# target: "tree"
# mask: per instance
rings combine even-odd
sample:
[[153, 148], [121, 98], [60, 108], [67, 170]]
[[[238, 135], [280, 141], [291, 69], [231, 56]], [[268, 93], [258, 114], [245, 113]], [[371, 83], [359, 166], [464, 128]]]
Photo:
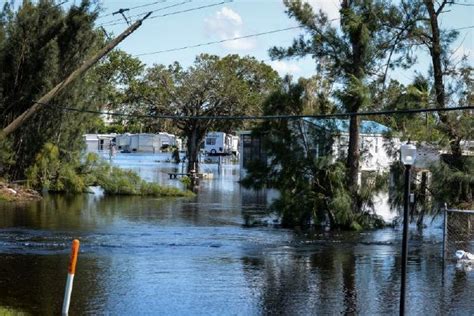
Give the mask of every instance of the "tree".
[[107, 131], [120, 133], [127, 132], [139, 132], [142, 120], [132, 116], [147, 114], [134, 102], [140, 94], [140, 84], [145, 72], [145, 66], [139, 59], [132, 56], [124, 51], [118, 49], [109, 53], [106, 58], [97, 65], [93, 70], [91, 75], [101, 91], [100, 95], [97, 96], [96, 102], [102, 105], [102, 109], [108, 111], [128, 114], [130, 116], [114, 116], [110, 117], [112, 122], [110, 126], [104, 127]]
[[[265, 186], [276, 188], [280, 194], [273, 206], [280, 215], [283, 227], [309, 227], [311, 223], [352, 229], [369, 228], [382, 222], [369, 211], [372, 195], [380, 186], [380, 180], [375, 187], [369, 183], [361, 193], [367, 203], [359, 208], [365, 210], [356, 214], [352, 210], [350, 193], [347, 189], [345, 179], [345, 165], [341, 160], [333, 161], [331, 153], [336, 127], [331, 120], [325, 121], [324, 127], [320, 128], [303, 119], [294, 120], [281, 119], [262, 122], [258, 128], [254, 129], [253, 134], [260, 138], [267, 156], [264, 161], [254, 160], [248, 168], [248, 175], [242, 182], [245, 186], [260, 188]], [[271, 94], [264, 104], [264, 114], [283, 115], [302, 115], [316, 113], [331, 113], [335, 106], [328, 100], [330, 89], [317, 89], [327, 84], [323, 78], [300, 79], [293, 83], [291, 77], [285, 77], [280, 89]]]
[[[97, 16], [97, 9], [88, 1], [83, 1], [77, 6], [73, 5], [66, 12], [53, 1], [43, 0], [36, 3], [25, 0], [17, 11], [13, 11], [7, 3], [0, 14], [0, 35], [0, 67], [2, 71], [0, 83], [0, 126], [5, 127], [15, 118], [29, 108], [33, 102], [63, 79], [83, 62], [84, 57], [96, 51], [103, 43], [101, 34], [95, 30], [94, 22]], [[81, 148], [81, 137], [93, 119], [90, 114], [80, 113], [68, 113], [53, 107], [47, 107], [38, 112], [10, 137], [16, 162], [7, 170], [12, 178], [22, 178], [26, 169], [33, 163], [35, 156], [46, 142], [50, 141], [62, 148], [61, 155], [70, 155]], [[55, 98], [54, 103], [74, 106], [79, 109], [94, 108], [94, 99], [99, 90], [89, 76], [74, 84]]]
[[[345, 111], [355, 113], [371, 106], [370, 81], [384, 81], [387, 73], [383, 70], [400, 62], [400, 58], [394, 58], [402, 49], [400, 44], [405, 37], [409, 27], [399, 29], [395, 27], [401, 25], [405, 15], [413, 15], [412, 11], [403, 11], [384, 1], [357, 1], [345, 0], [341, 1], [340, 16], [340, 30], [333, 26], [324, 12], [315, 13], [309, 4], [300, 0], [284, 0], [289, 16], [296, 19], [305, 29], [307, 36], [302, 35], [288, 48], [271, 48], [270, 55], [274, 58], [288, 58], [308, 55], [312, 55], [319, 68], [344, 87], [335, 93]], [[347, 168], [346, 181], [351, 193], [352, 203], [355, 212], [359, 204], [358, 179], [360, 154], [359, 137], [359, 116], [351, 116], [349, 130], [349, 148], [346, 163]]]
[[[197, 117], [202, 116], [208, 117], [253, 114], [260, 113], [260, 106], [264, 99], [274, 88], [279, 80], [277, 73], [269, 66], [250, 57], [240, 57], [236, 55], [229, 55], [223, 58], [204, 54], [197, 57], [193, 65], [187, 69], [183, 69], [179, 63], [168, 66], [156, 65], [148, 70], [143, 83], [143, 93], [139, 103], [147, 105], [148, 113], [152, 115], [163, 114]], [[188, 173], [192, 170], [198, 171], [198, 155], [201, 144], [208, 130], [219, 130], [228, 132], [242, 123], [238, 121], [219, 121], [211, 118], [205, 119], [186, 118], [175, 121], [177, 127], [187, 139], [187, 147]]]
[[[458, 37], [459, 32], [455, 30], [442, 29], [440, 26], [440, 17], [448, 6], [456, 5], [455, 1], [447, 0], [438, 1], [428, 0], [419, 0], [403, 4], [407, 6], [422, 8], [406, 22], [416, 26], [410, 30], [408, 38], [409, 40], [408, 45], [412, 48], [425, 48], [428, 52], [431, 58], [432, 70], [432, 87], [431, 102], [434, 103], [435, 107], [443, 109], [453, 104], [462, 103], [462, 98], [456, 95], [455, 91], [451, 88], [454, 84], [448, 84], [457, 74], [473, 67], [466, 67], [456, 61], [453, 56], [454, 52], [449, 48]], [[444, 112], [438, 114], [440, 123], [439, 128], [449, 139], [450, 148], [455, 160], [459, 160], [462, 154], [461, 142], [467, 136], [457, 128], [459, 125], [456, 118], [457, 114], [450, 115]], [[464, 86], [464, 90], [472, 97], [472, 87]]]
[[[428, 77], [424, 81], [424, 90], [423, 107], [434, 107], [444, 109], [453, 106], [471, 105], [474, 98], [474, 92], [472, 78], [472, 66], [467, 61], [465, 56], [460, 59], [454, 56], [455, 51], [451, 47], [460, 34], [457, 30], [442, 29], [440, 22], [440, 17], [445, 14], [448, 7], [456, 5], [456, 1], [444, 0], [440, 1], [426, 0], [418, 0], [419, 1], [402, 2], [403, 6], [411, 9], [418, 8], [417, 13], [406, 19], [405, 23], [413, 26], [407, 34], [406, 46], [413, 51], [418, 52], [423, 49], [427, 51], [431, 59], [431, 68]], [[434, 193], [433, 200], [442, 204], [446, 202], [456, 205], [472, 205], [473, 197], [474, 183], [470, 182], [473, 164], [470, 157], [463, 157], [463, 143], [471, 139], [474, 122], [471, 111], [449, 113], [445, 112], [440, 112], [435, 115], [426, 116], [432, 125], [431, 134], [426, 136], [426, 140], [436, 140], [440, 145], [449, 144], [450, 155], [443, 155], [439, 166], [434, 166], [433, 172], [438, 176], [433, 178], [431, 191]], [[443, 179], [443, 184], [437, 183], [438, 179]], [[451, 185], [445, 185], [445, 181], [449, 181]], [[442, 197], [446, 197], [446, 200], [438, 200]]]

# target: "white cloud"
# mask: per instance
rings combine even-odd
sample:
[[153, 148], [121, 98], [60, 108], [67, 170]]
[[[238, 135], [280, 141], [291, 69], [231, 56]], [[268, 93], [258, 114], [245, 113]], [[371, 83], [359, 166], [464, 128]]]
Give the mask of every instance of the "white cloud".
[[[224, 7], [218, 11], [211, 17], [204, 19], [205, 27], [207, 35], [211, 37], [217, 37], [221, 40], [244, 36], [243, 35], [244, 24], [241, 17], [238, 13], [227, 7]], [[256, 43], [255, 39], [247, 39], [243, 39], [221, 43], [226, 48], [232, 50], [248, 51], [253, 49], [256, 47]]]
[[223, 7], [222, 10], [217, 12], [217, 16], [218, 18], [227, 19], [231, 21], [235, 24], [238, 25], [242, 25], [243, 23], [241, 16], [236, 12], [229, 8], [225, 7]]
[[298, 77], [300, 77], [296, 75], [301, 72], [302, 69], [297, 64], [293, 62], [288, 62], [282, 61], [276, 60], [278, 61], [273, 61], [269, 62], [270, 66], [277, 71], [280, 75], [281, 76], [288, 74]]
[[340, 16], [339, 10], [340, 8], [340, 0], [306, 0], [306, 2], [310, 4], [317, 13], [320, 9], [327, 14], [329, 19], [338, 19]]

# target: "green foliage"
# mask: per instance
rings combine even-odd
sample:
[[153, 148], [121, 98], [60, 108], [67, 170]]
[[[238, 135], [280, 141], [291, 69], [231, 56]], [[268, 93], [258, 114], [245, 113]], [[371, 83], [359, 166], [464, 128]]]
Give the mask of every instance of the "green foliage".
[[462, 165], [457, 167], [452, 164], [442, 161], [435, 165], [431, 168], [432, 176], [432, 180], [431, 191], [435, 205], [439, 207], [447, 203], [450, 207], [454, 207], [470, 209], [474, 207], [473, 199], [474, 191], [474, 157], [470, 156], [462, 158]]
[[[223, 58], [212, 55], [203, 54], [198, 56], [192, 66], [185, 69], [177, 62], [168, 66], [156, 65], [146, 70], [146, 74], [137, 91], [136, 98], [134, 102], [139, 110], [145, 110], [147, 114], [164, 114], [190, 116], [210, 116], [256, 114], [260, 113], [260, 107], [266, 96], [275, 88], [279, 81], [277, 73], [269, 66], [250, 57], [241, 57], [237, 55], [229, 55]], [[174, 126], [187, 138], [187, 144], [188, 170], [196, 168], [192, 164], [197, 163], [197, 153], [208, 130], [217, 130], [228, 132], [240, 126], [241, 121], [197, 120], [188, 119], [174, 122]], [[145, 128], [153, 128], [146, 121]]]
[[28, 180], [28, 185], [37, 189], [45, 189], [52, 192], [84, 192], [86, 189], [86, 184], [81, 176], [78, 175], [76, 169], [77, 164], [71, 163], [66, 163], [61, 161], [58, 147], [50, 143], [46, 143], [41, 151], [36, 155], [35, 162], [26, 172]]
[[134, 172], [129, 170], [125, 170], [107, 165], [104, 165], [97, 173], [96, 184], [100, 186], [104, 191], [105, 194], [116, 195], [137, 195], [163, 197], [184, 197], [194, 195], [188, 191], [183, 191], [176, 188], [168, 187], [163, 187], [155, 183], [149, 183], [143, 180]]
[[[263, 160], [255, 160], [250, 163], [248, 169], [248, 176], [241, 182], [245, 186], [256, 188], [261, 188], [266, 186], [278, 189], [280, 196], [272, 206], [279, 214], [283, 225], [289, 227], [307, 227], [313, 224], [318, 225], [324, 224], [347, 229], [357, 229], [375, 227], [384, 222], [372, 213], [373, 204], [371, 200], [377, 191], [371, 189], [382, 188], [385, 177], [374, 174], [375, 180], [368, 176], [367, 183], [367, 189], [363, 194], [364, 200], [360, 202], [359, 212], [354, 214], [352, 197], [348, 190], [345, 178], [346, 170], [344, 163], [332, 159], [331, 147], [334, 131], [329, 120], [326, 128], [321, 128], [304, 120], [293, 121], [283, 120], [275, 120], [262, 123], [253, 133], [253, 137], [260, 137], [267, 155]], [[300, 114], [308, 109], [302, 96], [307, 92], [301, 82], [293, 83], [286, 77], [280, 90], [273, 93], [264, 104], [265, 113], [279, 114], [283, 113]], [[320, 110], [320, 104], [315, 103], [314, 108]]]
[[[101, 101], [104, 110], [121, 112], [122, 113], [142, 115], [147, 114], [144, 110], [143, 104], [136, 102], [138, 96], [142, 94], [140, 83], [144, 73], [145, 66], [140, 60], [121, 50], [117, 49], [109, 53], [100, 63], [96, 65], [92, 73], [97, 86], [100, 87], [101, 95]], [[151, 132], [157, 132], [155, 120], [149, 119], [131, 117], [113, 116], [111, 125], [104, 127], [104, 131], [108, 133], [121, 133], [128, 132], [132, 133], [139, 132], [144, 126], [144, 131]]]
[[180, 180], [186, 187], [190, 187], [191, 185], [191, 181], [190, 177], [186, 176], [183, 176]]
[[[454, 158], [451, 156], [445, 156], [442, 160], [430, 166], [428, 170], [422, 170], [412, 169], [410, 183], [410, 190], [415, 196], [415, 202], [411, 216], [411, 222], [417, 218], [417, 225], [422, 228], [424, 216], [427, 214], [437, 215], [446, 202], [449, 207], [465, 209], [472, 209], [474, 206], [473, 202], [474, 182], [474, 158], [469, 156], [464, 157], [455, 164], [449, 160]], [[392, 178], [389, 199], [391, 208], [401, 211], [404, 204], [404, 166], [400, 163], [392, 165], [391, 172]]]
[[[101, 33], [95, 30], [94, 22], [98, 13], [97, 9], [91, 1], [85, 0], [75, 5], [67, 6], [67, 11], [53, 1], [23, 1], [15, 11], [8, 3], [0, 12], [0, 114], [0, 127], [3, 128], [19, 115], [32, 106], [34, 102], [62, 80], [75, 69], [91, 54], [97, 51], [102, 44]], [[65, 112], [51, 106], [38, 111], [13, 134], [8, 137], [15, 155], [15, 162], [5, 170], [11, 178], [22, 179], [26, 170], [35, 163], [36, 156], [47, 142], [56, 143], [67, 152], [78, 152], [83, 144], [81, 139], [86, 130], [93, 126], [95, 118], [89, 114], [73, 112]], [[95, 83], [94, 75], [90, 72], [85, 76], [77, 81], [55, 98], [51, 103], [60, 104], [72, 104], [80, 109], [97, 109], [101, 86]]]
[[[334, 95], [340, 102], [340, 107], [346, 112], [357, 112], [375, 107], [370, 86], [378, 86], [384, 82], [387, 75], [388, 67], [397, 65], [400, 61], [398, 52], [403, 50], [402, 40], [407, 36], [408, 28], [404, 29], [404, 16], [413, 13], [381, 0], [353, 1], [340, 1], [340, 29], [336, 29], [323, 11], [315, 12], [310, 4], [301, 0], [284, 0], [288, 15], [297, 21], [308, 36], [302, 35], [295, 40], [289, 48], [273, 47], [270, 51], [270, 55], [274, 58], [300, 57], [306, 55], [311, 55], [317, 63], [318, 73], [328, 78], [333, 84], [338, 83], [341, 88]], [[357, 118], [351, 118], [350, 123], [349, 148], [346, 163], [346, 183], [351, 193], [352, 204], [355, 208], [361, 199], [358, 195], [357, 176], [360, 168], [359, 163], [359, 124]]]
[[175, 196], [174, 197], [190, 196], [192, 193], [183, 191], [176, 188], [164, 187], [154, 183], [149, 183], [140, 178], [138, 174], [129, 170], [125, 170], [112, 166], [94, 154], [89, 154], [84, 158], [82, 164], [77, 158], [68, 163], [60, 159], [60, 151], [57, 146], [47, 143], [36, 157], [35, 162], [27, 171], [28, 181], [28, 185], [36, 189], [43, 189], [54, 192], [78, 193], [87, 191], [88, 186], [95, 185], [101, 186], [105, 194], [116, 195], [137, 195], [163, 197]]

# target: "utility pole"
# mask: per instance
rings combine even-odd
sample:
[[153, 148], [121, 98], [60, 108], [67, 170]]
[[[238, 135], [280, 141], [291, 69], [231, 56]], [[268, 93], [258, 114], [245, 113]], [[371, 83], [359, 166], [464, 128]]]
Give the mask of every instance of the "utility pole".
[[124, 13], [125, 12], [131, 10], [127, 8], [125, 9], [122, 8], [117, 11], [112, 13], [112, 15], [121, 14], [122, 16], [125, 20], [128, 26], [129, 24], [130, 26], [130, 22]]
[[29, 108], [2, 130], [5, 136], [9, 135], [22, 125], [23, 123], [52, 99], [72, 82], [87, 71], [121, 42], [139, 27], [140, 27], [143, 21], [150, 16], [152, 12], [149, 13], [129, 27], [123, 32], [104, 47], [96, 54], [88, 60], [84, 61], [82, 65], [74, 71], [64, 80], [54, 87], [54, 88], [44, 95]]

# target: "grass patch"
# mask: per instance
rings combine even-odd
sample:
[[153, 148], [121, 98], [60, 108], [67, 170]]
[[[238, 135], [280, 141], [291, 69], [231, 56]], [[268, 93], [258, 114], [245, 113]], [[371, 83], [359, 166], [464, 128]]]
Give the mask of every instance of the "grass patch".
[[189, 191], [185, 191], [172, 187], [164, 187], [154, 183], [149, 183], [145, 181], [135, 172], [114, 167], [95, 154], [88, 154], [84, 159], [80, 159], [74, 156], [67, 160], [57, 146], [47, 143], [36, 157], [35, 164], [27, 169], [28, 186], [38, 190], [46, 189], [51, 192], [72, 193], [88, 192], [88, 187], [97, 185], [101, 187], [106, 195], [132, 195], [162, 197], [185, 197], [192, 196], [195, 194]]
[[184, 191], [177, 188], [161, 186], [155, 183], [149, 183], [140, 178], [135, 172], [114, 167], [109, 166], [107, 170], [103, 170], [97, 177], [97, 184], [103, 189], [105, 194], [112, 195], [135, 195], [161, 197], [189, 197], [195, 194], [189, 191]]

